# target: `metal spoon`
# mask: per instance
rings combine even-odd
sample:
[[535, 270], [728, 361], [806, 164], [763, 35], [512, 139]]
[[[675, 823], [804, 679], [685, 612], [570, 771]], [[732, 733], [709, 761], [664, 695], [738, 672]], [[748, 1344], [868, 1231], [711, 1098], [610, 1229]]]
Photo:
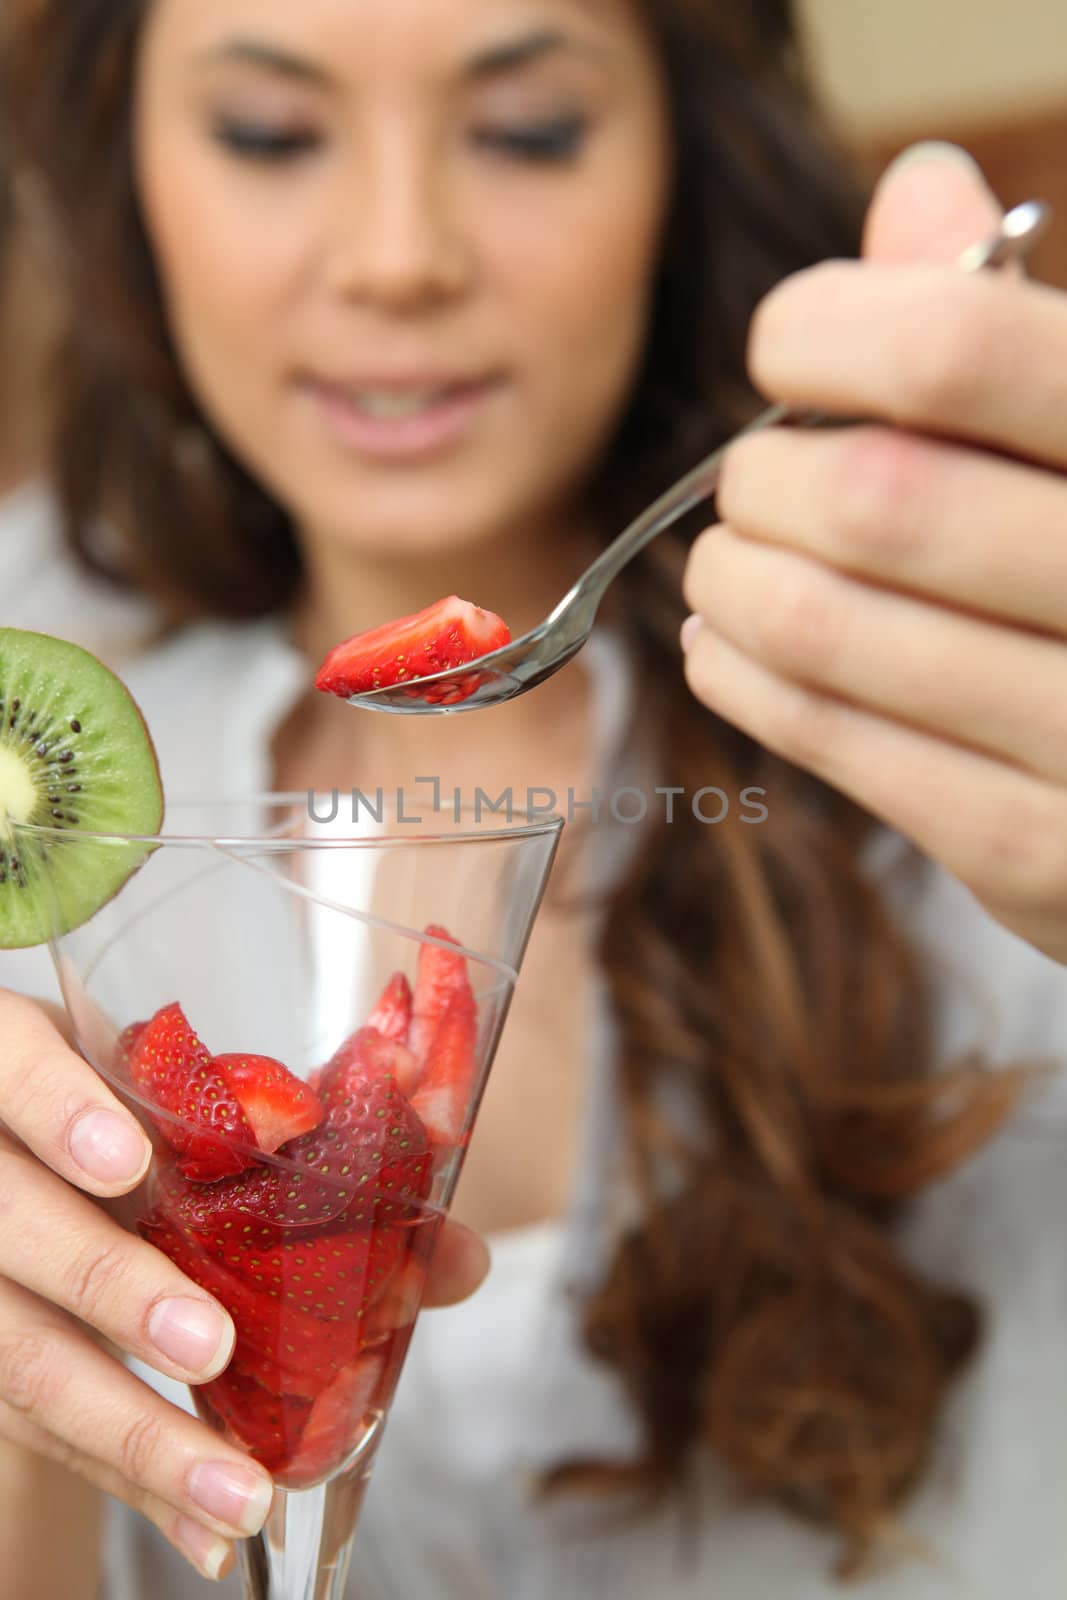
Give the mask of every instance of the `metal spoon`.
[[[589, 638], [604, 593], [619, 571], [656, 537], [716, 491], [725, 452], [740, 437], [780, 423], [801, 427], [848, 426], [863, 421], [778, 405], [770, 407], [676, 483], [620, 535], [583, 574], [544, 621], [518, 639], [468, 665], [349, 697], [352, 705], [395, 714], [454, 714], [479, 710], [511, 700], [546, 680], [573, 658]], [[1052, 210], [1042, 202], [1028, 201], [1007, 212], [995, 237], [969, 247], [957, 261], [961, 270], [973, 272], [1023, 259], [1049, 226]]]

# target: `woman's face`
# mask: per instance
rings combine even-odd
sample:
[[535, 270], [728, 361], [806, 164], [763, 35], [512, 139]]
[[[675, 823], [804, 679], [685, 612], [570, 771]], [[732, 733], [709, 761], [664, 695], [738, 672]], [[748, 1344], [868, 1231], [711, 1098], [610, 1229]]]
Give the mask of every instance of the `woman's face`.
[[659, 68], [634, 0], [153, 0], [140, 55], [135, 122], [138, 182], [177, 346], [202, 408], [231, 447], [313, 537], [375, 553], [403, 555], [494, 540], [568, 508], [623, 410], [641, 353], [669, 185], [667, 117]]

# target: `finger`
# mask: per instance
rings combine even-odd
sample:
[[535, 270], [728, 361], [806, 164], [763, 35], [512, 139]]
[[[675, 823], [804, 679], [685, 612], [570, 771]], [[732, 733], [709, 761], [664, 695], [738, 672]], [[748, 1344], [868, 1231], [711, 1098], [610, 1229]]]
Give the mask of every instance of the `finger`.
[[966, 274], [947, 267], [916, 266], [907, 271], [870, 263], [826, 263], [787, 279], [762, 302], [753, 321], [749, 360], [755, 383], [778, 399], [847, 416], [868, 416], [934, 432], [943, 431], [1051, 465], [1067, 465], [1067, 433], [1061, 422], [1067, 402], [1067, 294], [993, 273]]
[[202, 1576], [213, 1581], [225, 1576], [233, 1567], [234, 1554], [231, 1542], [194, 1519], [185, 1517], [164, 1502], [132, 1485], [113, 1468], [105, 1466], [90, 1455], [60, 1440], [12, 1408], [0, 1401], [0, 1436], [27, 1452], [58, 1464], [66, 1471], [75, 1473], [103, 1493], [125, 1504], [151, 1522]]
[[865, 228], [863, 250], [865, 257], [888, 264], [935, 262], [953, 264], [966, 249], [996, 232], [1004, 211], [974, 159], [958, 145], [932, 141], [911, 146], [888, 167], [874, 190]]
[[490, 1264], [489, 1251], [481, 1236], [459, 1223], [446, 1221], [441, 1229], [429, 1267], [422, 1304], [427, 1308], [453, 1305], [469, 1297], [486, 1277]]
[[838, 431], [804, 433], [779, 428], [741, 440], [727, 454], [718, 495], [718, 515], [738, 533], [806, 552], [841, 569], [1005, 619], [1067, 634], [1067, 484], [1061, 476], [1004, 458], [893, 429], [864, 427]]
[[1062, 790], [978, 752], [967, 750], [782, 678], [703, 625], [691, 643], [686, 660], [687, 681], [700, 701], [784, 759], [815, 774], [908, 837], [968, 886], [1003, 923], [1060, 961], [1067, 957], [1061, 908], [1067, 899], [1067, 803]]
[[1061, 639], [1033, 634], [951, 610], [849, 577], [803, 554], [741, 538], [726, 526], [703, 534], [694, 551], [685, 598], [718, 635], [780, 676], [1023, 766], [1040, 776], [1067, 784], [1067, 649]]
[[63, 1178], [99, 1196], [115, 1196], [127, 1192], [145, 1177], [151, 1158], [151, 1146], [143, 1131], [85, 1060], [71, 1050], [49, 1017], [32, 1000], [0, 989], [0, 1036], [5, 1041], [0, 1056], [0, 1117], [27, 1146]]
[[187, 1382], [205, 1381], [221, 1372], [233, 1354], [235, 1327], [224, 1309], [180, 1272], [166, 1256], [107, 1217], [92, 1201], [72, 1190], [8, 1140], [0, 1136], [0, 1273], [76, 1316], [122, 1348], [165, 1373]]
[[88, 1454], [130, 1484], [227, 1537], [251, 1535], [263, 1526], [272, 1498], [272, 1482], [263, 1469], [192, 1417], [170, 1405], [81, 1333], [75, 1325], [18, 1285], [0, 1283], [0, 1400], [66, 1445]]

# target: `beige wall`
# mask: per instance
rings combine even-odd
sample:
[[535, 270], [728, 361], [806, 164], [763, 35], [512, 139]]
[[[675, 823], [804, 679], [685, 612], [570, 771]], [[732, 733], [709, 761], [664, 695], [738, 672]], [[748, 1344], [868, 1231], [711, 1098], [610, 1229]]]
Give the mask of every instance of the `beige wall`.
[[1067, 0], [801, 0], [812, 57], [830, 106], [844, 126], [862, 135], [957, 122], [996, 120], [1067, 103]]

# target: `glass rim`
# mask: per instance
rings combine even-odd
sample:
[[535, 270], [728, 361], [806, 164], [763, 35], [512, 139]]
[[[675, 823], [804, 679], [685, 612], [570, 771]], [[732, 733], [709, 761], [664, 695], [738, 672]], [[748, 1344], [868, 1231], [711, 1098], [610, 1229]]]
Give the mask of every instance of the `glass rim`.
[[[245, 848], [259, 846], [266, 849], [297, 845], [302, 849], [377, 849], [402, 843], [411, 845], [511, 841], [559, 837], [566, 823], [559, 813], [532, 812], [516, 806], [511, 814], [527, 821], [462, 829], [425, 831], [431, 823], [394, 823], [390, 829], [372, 834], [349, 833], [342, 837], [303, 836], [291, 839], [281, 832], [175, 833], [165, 831], [172, 811], [255, 807], [293, 810], [296, 805], [307, 807], [314, 798], [339, 791], [263, 791], [202, 799], [182, 797], [165, 803], [163, 830], [154, 834], [64, 827], [7, 819], [13, 833], [48, 842], [187, 847]], [[471, 804], [458, 807], [460, 819], [479, 814]], [[449, 806], [444, 813], [456, 819], [456, 808]], [[441, 807], [433, 815], [442, 815]]]

